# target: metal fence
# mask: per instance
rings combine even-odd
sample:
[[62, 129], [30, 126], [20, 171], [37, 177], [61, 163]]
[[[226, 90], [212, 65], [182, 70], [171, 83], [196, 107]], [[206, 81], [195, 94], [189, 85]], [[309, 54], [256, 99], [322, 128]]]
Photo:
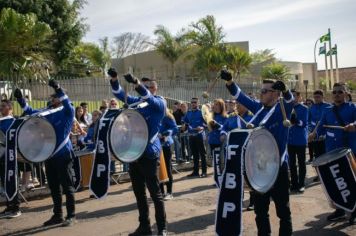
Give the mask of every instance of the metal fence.
[[[170, 108], [175, 100], [188, 101], [193, 97], [198, 97], [202, 98], [202, 102], [206, 102], [218, 98], [229, 99], [230, 96], [223, 81], [218, 81], [215, 87], [211, 91], [209, 99], [203, 99], [202, 96], [203, 92], [207, 90], [210, 82], [206, 81], [182, 80], [160, 80], [158, 83], [158, 94], [166, 98]], [[69, 79], [61, 79], [59, 82], [76, 106], [81, 102], [88, 102], [90, 112], [95, 109], [99, 109], [102, 100], [114, 97], [111, 90], [109, 79], [101, 78], [89, 78]], [[16, 85], [20, 87], [32, 106], [36, 108], [45, 107], [48, 100], [53, 91], [45, 82], [33, 82]], [[3, 99], [8, 98], [13, 99], [14, 84], [11, 82], [5, 80], [0, 82], [0, 92]], [[248, 84], [240, 84], [240, 86], [244, 91], [256, 93], [259, 83], [255, 82]], [[137, 94], [133, 90], [133, 86], [127, 86], [128, 90], [130, 94]], [[15, 106], [14, 113], [18, 115], [21, 111], [17, 104]], [[120, 82], [124, 85], [127, 83], [122, 81]]]

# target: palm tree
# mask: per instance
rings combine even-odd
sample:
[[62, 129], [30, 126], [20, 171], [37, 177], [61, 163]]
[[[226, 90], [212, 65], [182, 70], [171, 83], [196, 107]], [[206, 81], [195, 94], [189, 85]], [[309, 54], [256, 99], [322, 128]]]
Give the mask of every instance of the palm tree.
[[156, 42], [155, 45], [157, 52], [163, 56], [164, 58], [170, 62], [172, 74], [171, 75], [173, 80], [175, 77], [175, 64], [178, 59], [189, 49], [189, 45], [187, 43], [186, 36], [184, 32], [184, 30], [182, 30], [174, 36], [170, 32], [167, 28], [162, 25], [158, 25], [154, 31], [154, 34], [158, 37]]
[[47, 24], [38, 21], [36, 15], [31, 13], [29, 14], [20, 14], [10, 8], [3, 8], [0, 13], [0, 74], [7, 76], [14, 74], [14, 73], [23, 75], [36, 73], [40, 70], [44, 70], [42, 64], [51, 62], [52, 57], [50, 53], [51, 49], [51, 44], [49, 41], [52, 34], [52, 30]]
[[289, 68], [285, 65], [278, 63], [272, 63], [263, 67], [261, 73], [261, 77], [265, 79], [272, 79], [277, 80], [288, 81], [291, 74], [288, 72], [290, 72]]
[[226, 62], [226, 65], [234, 71], [234, 77], [237, 77], [239, 81], [241, 73], [246, 72], [252, 62], [252, 58], [251, 57], [248, 53], [240, 49], [239, 47], [231, 45], [227, 45], [226, 48], [224, 55], [224, 58]]

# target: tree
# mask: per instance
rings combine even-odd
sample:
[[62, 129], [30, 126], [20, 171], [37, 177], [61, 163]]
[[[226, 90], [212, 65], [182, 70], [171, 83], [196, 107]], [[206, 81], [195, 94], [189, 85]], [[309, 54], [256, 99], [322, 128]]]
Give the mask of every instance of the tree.
[[103, 37], [105, 38], [99, 39], [100, 48], [103, 53], [102, 63], [101, 67], [103, 71], [103, 75], [105, 75], [105, 73], [110, 66], [111, 64], [111, 54], [109, 50], [109, 42], [108, 37]]
[[0, 74], [7, 76], [12, 75], [16, 72], [16, 74], [25, 75], [35, 73], [39, 73], [45, 68], [41, 65], [50, 61], [51, 57], [50, 53], [51, 49], [48, 45], [52, 32], [51, 28], [46, 24], [37, 20], [36, 14], [20, 14], [10, 8], [4, 8], [0, 14]]
[[246, 52], [240, 49], [239, 47], [231, 45], [226, 45], [226, 48], [224, 54], [224, 59], [228, 68], [231, 68], [234, 72], [234, 77], [240, 78], [241, 73], [243, 73], [247, 71], [249, 67], [252, 62], [252, 59], [250, 55]]
[[88, 28], [88, 26], [83, 23], [84, 19], [80, 17], [80, 11], [87, 2], [84, 0], [2, 0], [0, 3], [0, 9], [7, 7], [15, 9], [18, 12], [24, 14], [33, 13], [37, 16], [38, 20], [48, 24], [53, 31], [53, 39], [50, 43], [53, 45], [54, 59], [55, 64], [60, 66], [69, 57], [71, 52], [80, 42]]
[[276, 60], [275, 54], [272, 49], [265, 49], [263, 50], [259, 50], [253, 53], [251, 53], [252, 62], [253, 64], [270, 63], [275, 62]]
[[115, 57], [119, 59], [127, 56], [130, 55], [146, 51], [151, 49], [152, 48], [152, 44], [150, 42], [150, 38], [147, 36], [141, 33], [139, 33], [125, 32], [113, 38], [112, 52]]
[[289, 68], [285, 65], [278, 63], [272, 63], [263, 67], [261, 73], [261, 77], [265, 79], [272, 79], [277, 80], [288, 81], [290, 77]]
[[178, 59], [189, 49], [189, 45], [187, 43], [186, 36], [183, 31], [182, 31], [175, 36], [170, 33], [168, 29], [161, 25], [158, 25], [154, 31], [154, 34], [158, 37], [156, 42], [155, 45], [157, 52], [163, 56], [164, 58], [170, 62], [172, 74], [171, 75], [173, 80], [175, 77], [175, 64]]
[[217, 72], [221, 70], [226, 63], [224, 56], [224, 53], [221, 48], [217, 47], [212, 47], [204, 50], [199, 51], [196, 55], [195, 60], [194, 67], [205, 74], [207, 78], [207, 79], [211, 79], [215, 77]]

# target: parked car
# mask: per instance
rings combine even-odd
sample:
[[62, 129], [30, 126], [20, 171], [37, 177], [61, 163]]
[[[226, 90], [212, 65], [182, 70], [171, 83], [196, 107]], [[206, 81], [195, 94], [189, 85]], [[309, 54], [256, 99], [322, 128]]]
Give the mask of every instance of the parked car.
[[[7, 81], [0, 81], [0, 89], [1, 99], [13, 99], [13, 86], [11, 82]], [[32, 94], [30, 90], [28, 89], [21, 89], [23, 96], [28, 99], [27, 100], [31, 101], [32, 99]]]

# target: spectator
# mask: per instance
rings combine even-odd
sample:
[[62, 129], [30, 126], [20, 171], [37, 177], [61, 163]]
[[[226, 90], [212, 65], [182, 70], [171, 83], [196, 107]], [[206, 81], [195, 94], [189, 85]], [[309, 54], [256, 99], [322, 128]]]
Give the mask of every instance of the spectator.
[[79, 141], [83, 144], [81, 145], [86, 145], [86, 148], [89, 150], [94, 150], [95, 146], [95, 127], [97, 124], [97, 123], [99, 120], [102, 113], [98, 110], [94, 110], [92, 114], [92, 122], [88, 129], [87, 135], [81, 140]]
[[90, 125], [92, 122], [92, 114], [88, 112], [88, 103], [84, 102], [83, 102], [79, 105], [83, 108], [83, 112], [84, 118], [87, 124]]

